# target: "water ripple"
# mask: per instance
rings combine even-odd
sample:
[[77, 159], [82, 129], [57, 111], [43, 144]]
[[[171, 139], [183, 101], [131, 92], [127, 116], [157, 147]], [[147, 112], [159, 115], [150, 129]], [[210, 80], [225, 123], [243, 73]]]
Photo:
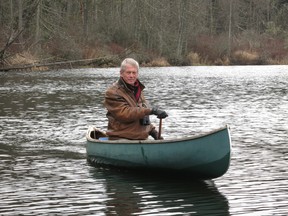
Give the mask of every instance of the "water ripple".
[[[163, 121], [163, 138], [181, 137], [211, 130], [226, 124], [230, 125], [233, 147], [233, 151], [230, 169], [224, 176], [214, 181], [196, 182], [189, 179], [177, 180], [166, 177], [148, 176], [108, 169], [91, 167], [86, 161], [85, 142], [85, 133], [88, 125], [94, 124], [105, 130], [107, 123], [106, 112], [102, 104], [105, 89], [119, 77], [118, 69], [89, 69], [26, 73], [22, 72], [0, 73], [0, 177], [1, 181], [0, 194], [0, 215], [194, 215], [286, 215], [288, 211], [288, 169], [288, 151], [286, 146], [288, 138], [288, 70], [287, 66], [247, 66], [245, 67], [193, 67], [143, 68], [140, 73], [141, 79], [146, 85], [145, 94], [152, 105], [166, 110], [170, 116]], [[157, 126], [158, 118], [151, 117], [152, 122]]]

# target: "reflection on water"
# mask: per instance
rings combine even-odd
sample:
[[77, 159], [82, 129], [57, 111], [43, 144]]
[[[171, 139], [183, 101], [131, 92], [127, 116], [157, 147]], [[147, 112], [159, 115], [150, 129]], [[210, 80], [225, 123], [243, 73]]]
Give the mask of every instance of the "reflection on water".
[[[107, 123], [102, 103], [104, 90], [118, 78], [118, 69], [91, 69], [25, 73], [21, 72], [0, 73], [0, 189], [0, 215], [109, 215], [250, 215], [286, 215], [288, 211], [288, 180], [287, 176], [288, 158], [287, 142], [288, 138], [288, 70], [287, 66], [247, 66], [245, 67], [197, 67], [143, 68], [141, 72], [141, 79], [146, 85], [146, 96], [150, 103], [167, 110], [169, 117], [163, 121], [163, 138], [173, 138], [208, 131], [228, 123], [231, 127], [233, 150], [231, 165], [229, 171], [222, 177], [213, 181], [197, 182], [186, 179], [176, 181], [167, 177], [147, 176], [91, 167], [86, 163], [85, 140], [84, 136], [88, 125], [95, 124], [104, 130]], [[159, 119], [152, 117], [151, 120], [157, 125]]]
[[120, 215], [147, 215], [145, 214], [161, 215], [190, 214], [197, 213], [201, 215], [215, 215], [216, 212], [220, 215], [229, 215], [228, 201], [218, 190], [213, 181], [191, 181], [190, 179], [176, 180], [172, 177], [146, 176], [127, 172], [125, 173], [113, 170], [99, 170], [99, 168], [91, 170], [91, 176], [96, 179], [105, 178], [105, 186], [108, 197], [106, 213], [109, 215], [111, 214]]

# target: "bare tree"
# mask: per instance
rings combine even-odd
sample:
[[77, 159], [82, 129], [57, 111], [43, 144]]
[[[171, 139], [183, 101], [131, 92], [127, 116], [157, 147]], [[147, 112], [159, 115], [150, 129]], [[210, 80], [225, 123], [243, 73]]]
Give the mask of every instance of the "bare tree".
[[36, 21], [35, 36], [35, 43], [38, 43], [40, 41], [41, 33], [40, 21], [42, 5], [42, 0], [39, 0], [37, 7], [36, 17]]

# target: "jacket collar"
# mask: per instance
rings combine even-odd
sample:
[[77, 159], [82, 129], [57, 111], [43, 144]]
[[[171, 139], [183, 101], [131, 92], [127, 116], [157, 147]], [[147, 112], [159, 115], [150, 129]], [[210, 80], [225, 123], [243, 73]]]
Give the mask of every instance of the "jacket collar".
[[[126, 85], [130, 85], [128, 84], [120, 77], [118, 81], [118, 84], [125, 89], [131, 91], [129, 87]], [[146, 87], [138, 80], [140, 79], [137, 79], [139, 83], [141, 90], [141, 91]]]

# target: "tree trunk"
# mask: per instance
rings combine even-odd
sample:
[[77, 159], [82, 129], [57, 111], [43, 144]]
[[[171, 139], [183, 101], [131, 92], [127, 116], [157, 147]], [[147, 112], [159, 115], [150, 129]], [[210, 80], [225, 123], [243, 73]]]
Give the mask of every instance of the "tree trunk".
[[39, 0], [37, 7], [36, 16], [36, 26], [35, 39], [35, 43], [38, 43], [40, 41], [41, 33], [40, 24], [41, 8], [42, 4], [42, 0]]
[[266, 22], [270, 22], [270, 1], [271, 0], [267, 1], [267, 18]]
[[229, 11], [230, 9], [229, 14], [229, 24], [228, 39], [228, 57], [232, 56], [231, 55], [231, 42], [232, 26], [232, 8], [233, 0], [230, 0], [230, 6]]
[[11, 31], [13, 27], [14, 13], [13, 0], [10, 0], [10, 21]]
[[213, 35], [214, 33], [214, 19], [213, 15], [214, 17], [213, 6], [214, 4], [212, 0], [210, 3], [210, 9], [209, 7], [210, 11], [210, 35]]
[[70, 21], [70, 18], [72, 14], [72, 10], [73, 4], [72, 6], [73, 2], [71, 0], [67, 0], [67, 3], [65, 4], [67, 4], [66, 17], [67, 20]]
[[[18, 31], [21, 31], [23, 28], [23, 2], [22, 0], [18, 0]], [[19, 40], [21, 44], [23, 43], [23, 39], [22, 34], [19, 36]]]
[[83, 7], [83, 32], [85, 40], [87, 39], [88, 35], [88, 0], [84, 0]]
[[187, 3], [188, 3], [187, 0], [181, 0], [180, 2], [179, 19], [178, 34], [177, 43], [176, 56], [179, 60], [181, 57], [183, 52], [183, 48], [185, 41], [185, 23], [186, 17]]
[[97, 0], [93, 0], [93, 8], [92, 6], [93, 10], [92, 12], [93, 14], [93, 21], [92, 19], [93, 25], [91, 27], [93, 31], [93, 32], [97, 32], [97, 29], [98, 25], [97, 27], [98, 17], [98, 7]]

